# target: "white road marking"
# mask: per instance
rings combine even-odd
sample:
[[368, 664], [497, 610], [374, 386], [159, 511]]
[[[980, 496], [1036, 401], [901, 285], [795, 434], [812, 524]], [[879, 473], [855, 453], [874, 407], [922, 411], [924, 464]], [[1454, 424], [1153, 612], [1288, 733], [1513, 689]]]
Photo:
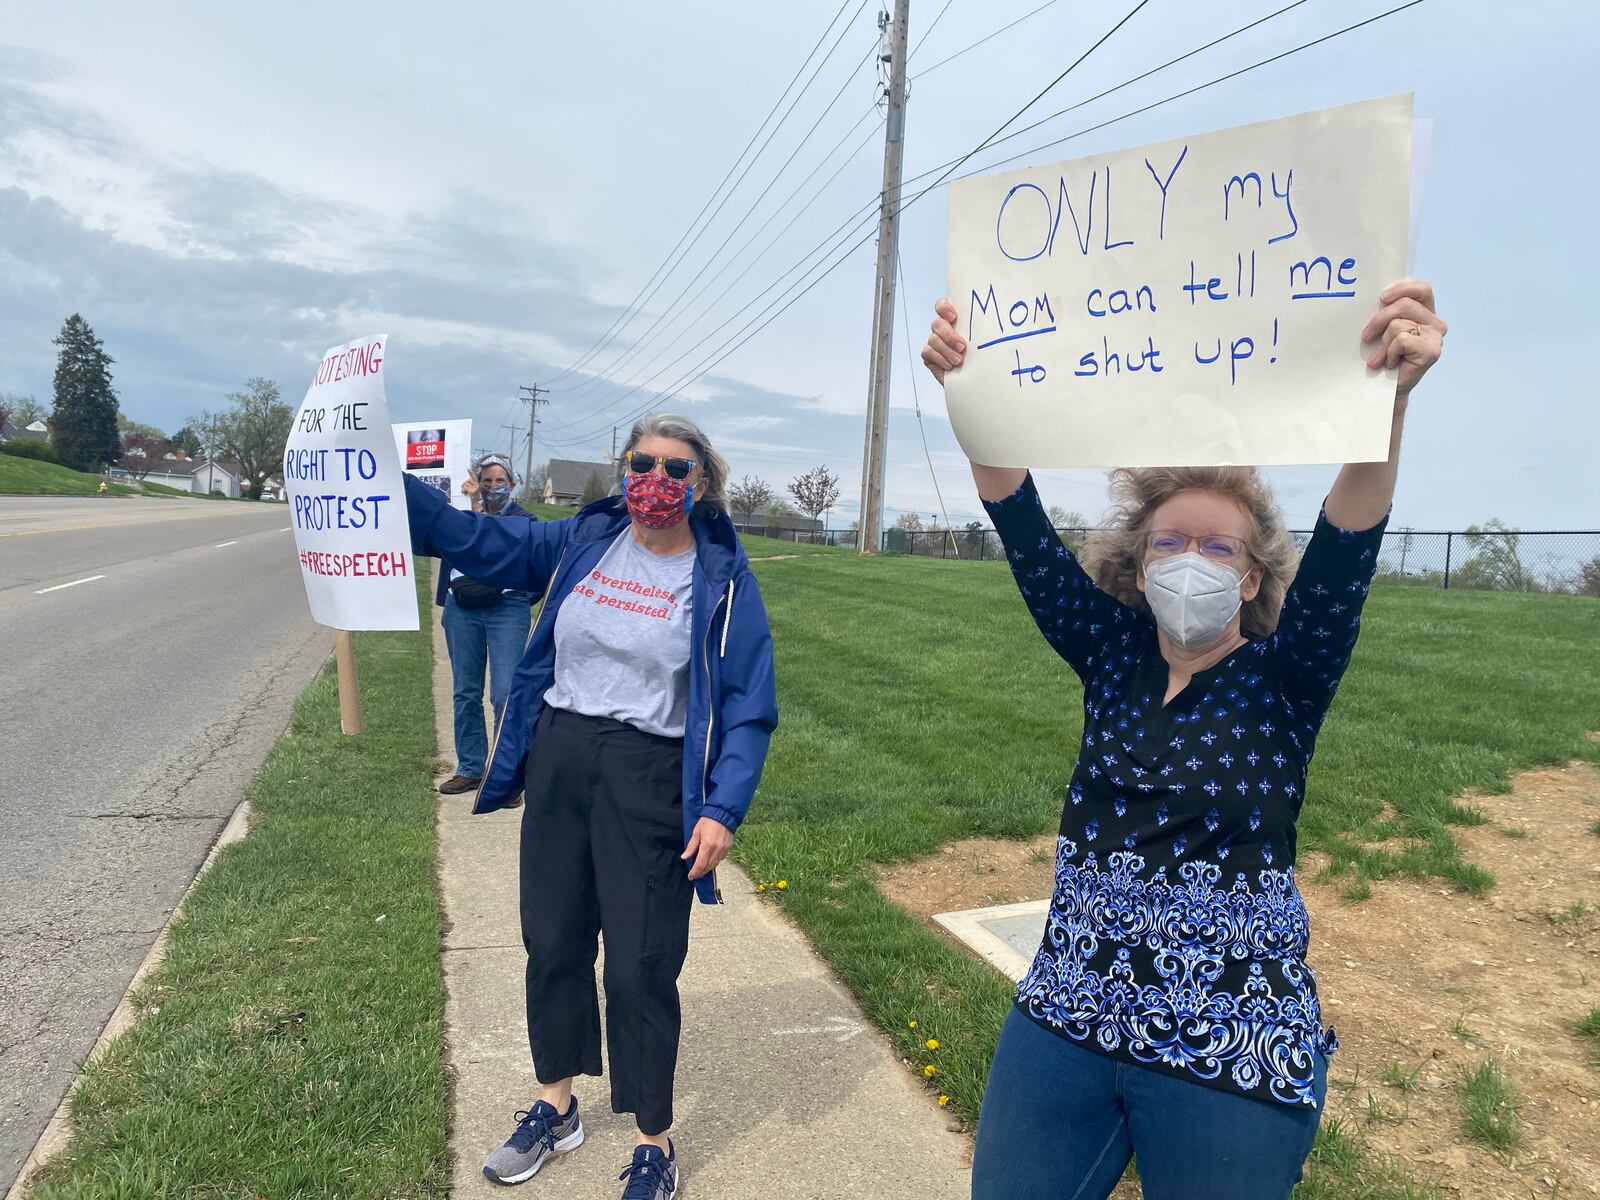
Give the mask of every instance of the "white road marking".
[[842, 1043], [851, 1039], [863, 1032], [863, 1026], [849, 1017], [835, 1016], [828, 1019], [827, 1024], [772, 1031], [774, 1036], [803, 1036], [836, 1035], [835, 1040]]
[[98, 574], [93, 576], [83, 578], [66, 583], [37, 590], [35, 594], [45, 594], [86, 583], [106, 578], [105, 574]]
[[223, 548], [237, 544], [237, 540], [232, 540], [218, 544], [213, 548]]

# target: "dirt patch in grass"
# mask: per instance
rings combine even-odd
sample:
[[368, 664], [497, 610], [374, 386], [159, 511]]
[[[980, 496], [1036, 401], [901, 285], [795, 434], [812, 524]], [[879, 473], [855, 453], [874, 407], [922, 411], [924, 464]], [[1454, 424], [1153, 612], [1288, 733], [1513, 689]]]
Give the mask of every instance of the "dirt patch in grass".
[[940, 913], [1047, 898], [1051, 894], [1056, 838], [1054, 834], [1026, 841], [995, 838], [972, 838], [946, 844], [935, 856], [880, 871], [877, 885], [887, 898], [924, 920]]
[[[1307, 854], [1298, 867], [1300, 886], [1313, 919], [1312, 966], [1316, 969], [1326, 1017], [1340, 1032], [1328, 1112], [1363, 1132], [1372, 1145], [1448, 1196], [1469, 1200], [1600, 1195], [1600, 1050], [1575, 1027], [1600, 999], [1600, 768], [1579, 762], [1518, 774], [1508, 794], [1462, 796], [1488, 823], [1455, 831], [1467, 860], [1495, 874], [1496, 886], [1478, 898], [1433, 881], [1373, 880], [1369, 897], [1352, 905], [1341, 900], [1349, 879], [1314, 880], [1326, 860]], [[886, 896], [917, 916], [1049, 896], [1054, 836], [1023, 842], [984, 838], [951, 843], [931, 858], [881, 871], [878, 883]], [[1511, 1159], [1467, 1138], [1461, 1106], [1460, 1081], [1493, 1056], [1521, 1098], [1521, 1147]]]

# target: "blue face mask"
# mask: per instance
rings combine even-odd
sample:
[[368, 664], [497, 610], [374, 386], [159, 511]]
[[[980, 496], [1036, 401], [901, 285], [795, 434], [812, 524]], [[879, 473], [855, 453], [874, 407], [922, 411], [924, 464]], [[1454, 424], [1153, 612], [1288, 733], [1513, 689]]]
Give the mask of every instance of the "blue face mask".
[[509, 502], [510, 494], [510, 488], [508, 484], [482, 486], [480, 492], [485, 510], [490, 513], [497, 513]]

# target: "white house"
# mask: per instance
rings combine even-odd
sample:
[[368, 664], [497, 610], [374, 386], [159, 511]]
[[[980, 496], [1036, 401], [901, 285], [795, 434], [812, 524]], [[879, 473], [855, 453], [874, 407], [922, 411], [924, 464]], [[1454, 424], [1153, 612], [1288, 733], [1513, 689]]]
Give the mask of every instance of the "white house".
[[189, 475], [188, 489], [199, 496], [218, 491], [232, 499], [241, 496], [240, 482], [241, 472], [238, 463], [195, 460]]

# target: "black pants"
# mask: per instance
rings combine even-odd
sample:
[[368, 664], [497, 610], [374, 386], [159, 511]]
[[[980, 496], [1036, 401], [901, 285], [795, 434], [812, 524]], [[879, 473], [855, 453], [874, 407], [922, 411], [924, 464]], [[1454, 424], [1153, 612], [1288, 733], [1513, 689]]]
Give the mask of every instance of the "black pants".
[[648, 734], [623, 723], [546, 708], [540, 719], [536, 747], [528, 763], [520, 858], [520, 904], [523, 939], [527, 952], [526, 997], [529, 1038], [537, 1079], [546, 1084], [576, 1075], [602, 1075], [600, 1027], [595, 975], [598, 934], [604, 934], [607, 1031], [614, 1112], [635, 1114], [640, 1131], [653, 1136], [671, 1128], [673, 1087], [681, 1025], [677, 980], [686, 955], [693, 889], [683, 860], [682, 741]]

